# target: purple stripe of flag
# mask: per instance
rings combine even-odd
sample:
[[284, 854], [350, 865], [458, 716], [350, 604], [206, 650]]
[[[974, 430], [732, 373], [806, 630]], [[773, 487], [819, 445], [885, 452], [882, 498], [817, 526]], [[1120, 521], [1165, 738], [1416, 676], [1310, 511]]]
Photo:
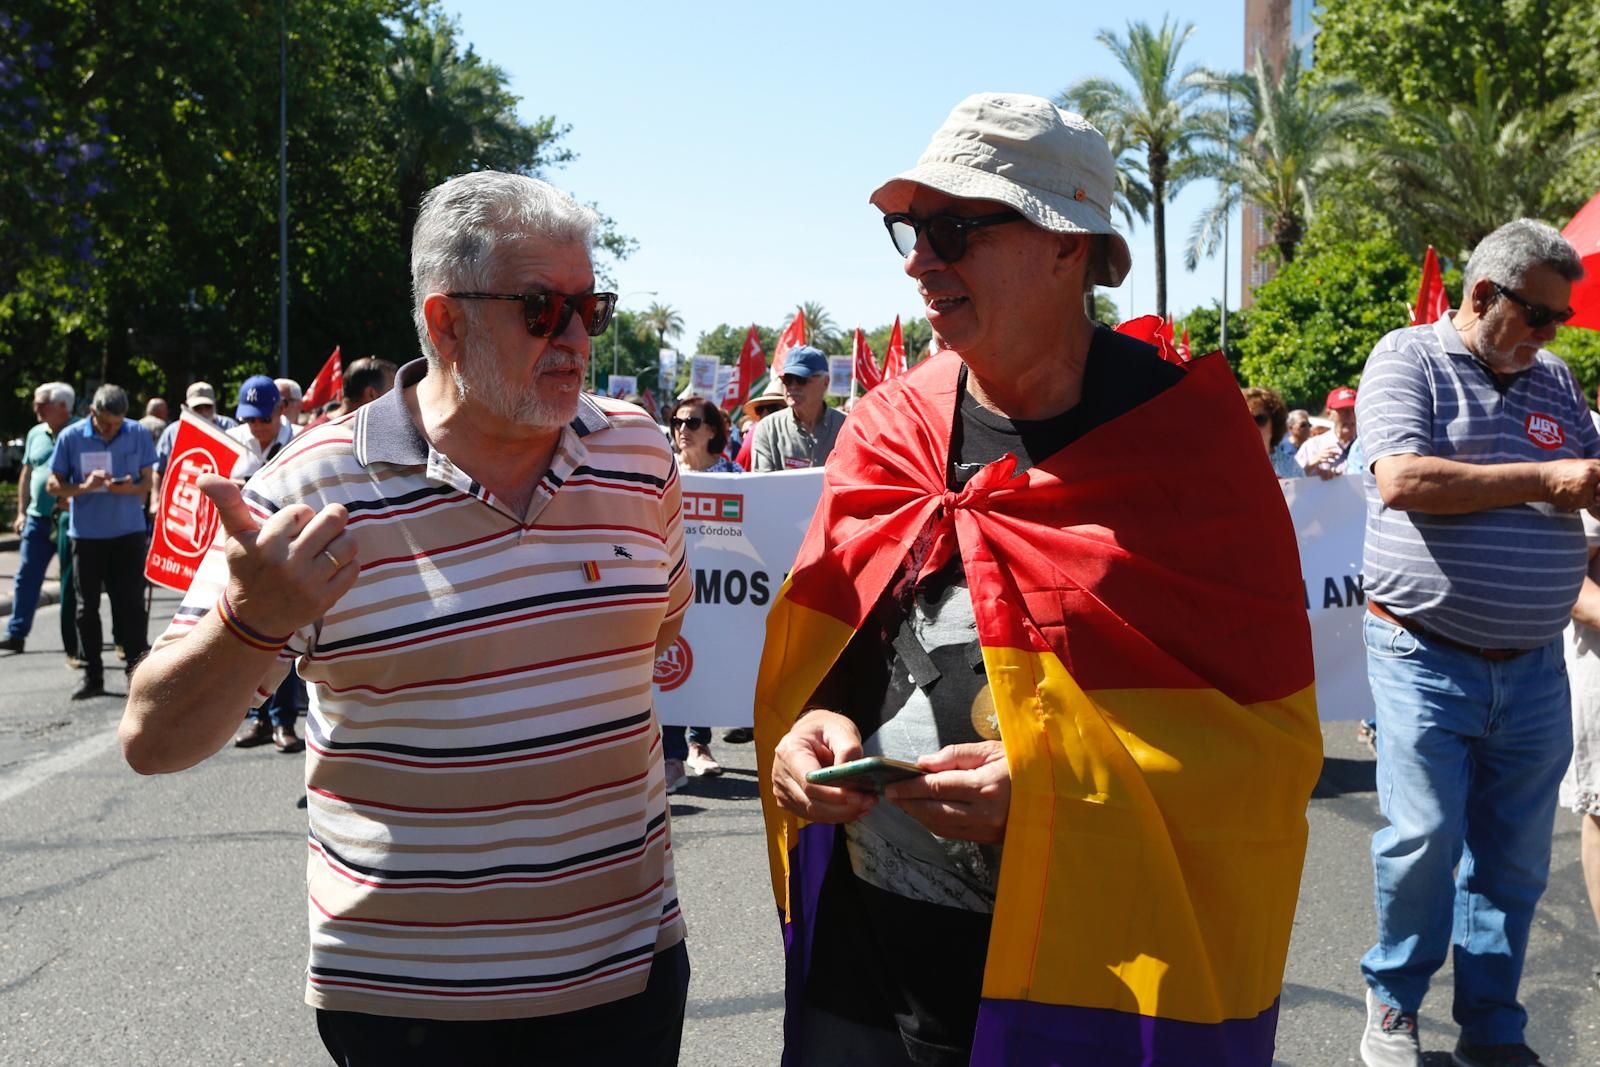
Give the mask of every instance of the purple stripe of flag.
[[1267, 1067], [1272, 1063], [1279, 1001], [1254, 1018], [1229, 1020], [1214, 1024], [1186, 1022], [1102, 1009], [1065, 1006], [1010, 1000], [982, 1001], [971, 1062], [972, 1067], [1048, 1067], [1092, 1064], [1096, 1067]]

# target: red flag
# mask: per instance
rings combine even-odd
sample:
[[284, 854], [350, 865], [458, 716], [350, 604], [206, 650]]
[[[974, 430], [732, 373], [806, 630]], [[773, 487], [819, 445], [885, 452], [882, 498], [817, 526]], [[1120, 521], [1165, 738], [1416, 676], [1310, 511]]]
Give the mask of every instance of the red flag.
[[723, 405], [729, 410], [737, 408], [747, 399], [753, 386], [762, 376], [766, 369], [765, 357], [758, 335], [757, 327], [753, 324], [748, 331], [741, 350], [728, 394]]
[[903, 374], [907, 371], [906, 353], [902, 334], [900, 318], [897, 316], [887, 345], [882, 377], [885, 382]]
[[649, 388], [645, 388], [641, 394], [641, 406], [650, 416], [655, 421], [659, 423], [661, 421], [659, 407], [652, 392]]
[[854, 332], [853, 351], [853, 365], [856, 382], [860, 384], [863, 393], [868, 392], [878, 385], [882, 384], [883, 376], [876, 363], [876, 359], [870, 348], [861, 329], [857, 327]]
[[1415, 304], [1411, 311], [1411, 325], [1431, 324], [1444, 315], [1449, 306], [1435, 249], [1430, 244], [1426, 251], [1419, 289]]
[[1181, 341], [1177, 342], [1176, 349], [1178, 354], [1182, 361], [1188, 362], [1192, 359], [1188, 333], [1186, 324], [1182, 333]]
[[1585, 277], [1573, 285], [1569, 303], [1576, 313], [1566, 325], [1600, 331], [1600, 195], [1596, 195], [1576, 214], [1563, 231], [1563, 235], [1577, 252], [1585, 268]]
[[775, 377], [780, 374], [783, 359], [791, 348], [806, 344], [806, 326], [803, 309], [797, 309], [797, 314], [784, 329], [777, 343], [773, 357], [771, 372]]
[[342, 399], [343, 381], [340, 346], [336, 346], [303, 396], [302, 411], [313, 412], [328, 403]]
[[220, 521], [215, 507], [197, 486], [199, 476], [208, 472], [228, 477], [245, 449], [209, 422], [183, 410], [171, 455], [161, 486], [161, 500], [145, 565], [145, 576], [150, 582], [182, 593], [187, 591], [200, 563], [215, 538]]

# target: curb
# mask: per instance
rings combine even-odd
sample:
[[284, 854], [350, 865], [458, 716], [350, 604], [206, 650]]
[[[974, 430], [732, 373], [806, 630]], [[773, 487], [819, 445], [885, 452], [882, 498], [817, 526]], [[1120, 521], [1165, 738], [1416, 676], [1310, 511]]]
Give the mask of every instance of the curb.
[[[47, 579], [42, 583], [37, 607], [59, 604], [60, 600], [60, 582], [56, 579]], [[13, 594], [9, 588], [4, 592], [0, 594], [0, 615], [9, 617], [13, 608]]]

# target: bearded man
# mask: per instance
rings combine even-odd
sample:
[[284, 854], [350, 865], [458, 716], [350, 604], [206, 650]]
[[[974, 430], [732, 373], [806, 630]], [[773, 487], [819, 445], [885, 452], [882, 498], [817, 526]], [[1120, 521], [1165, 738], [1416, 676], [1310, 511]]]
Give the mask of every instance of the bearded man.
[[172, 624], [135, 678], [121, 730], [126, 759], [141, 774], [180, 771], [222, 748], [246, 708], [271, 692], [293, 660], [310, 688], [307, 748], [311, 951], [306, 994], [327, 1050], [339, 1065], [522, 1062], [676, 1063], [689, 968], [673, 875], [659, 729], [652, 705], [653, 660], [674, 638], [689, 600], [677, 467], [657, 426], [638, 408], [582, 394], [591, 341], [608, 327], [617, 297], [595, 292], [590, 250], [597, 215], [547, 184], [524, 176], [480, 171], [449, 180], [425, 195], [412, 242], [414, 317], [424, 357], [402, 367], [394, 390], [351, 414], [300, 435], [242, 489], [218, 478], [203, 481], [225, 526]]

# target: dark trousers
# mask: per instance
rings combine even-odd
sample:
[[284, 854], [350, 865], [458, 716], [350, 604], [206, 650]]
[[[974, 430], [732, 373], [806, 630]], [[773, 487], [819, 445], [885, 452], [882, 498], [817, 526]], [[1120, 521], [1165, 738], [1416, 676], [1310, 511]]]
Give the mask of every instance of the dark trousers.
[[443, 1021], [317, 1010], [318, 1031], [333, 1061], [341, 1067], [437, 1067], [451, 1063], [481, 1067], [564, 1067], [568, 1065], [626, 1065], [630, 1067], [675, 1067], [678, 1059], [690, 969], [684, 943], [656, 955], [646, 989], [635, 996], [588, 1009], [558, 1015], [488, 1021]]
[[75, 658], [80, 658], [76, 616], [77, 600], [74, 577], [72, 541], [69, 535], [69, 520], [66, 512], [58, 511], [55, 516], [60, 596], [59, 626], [65, 655]]
[[144, 562], [146, 549], [144, 533], [138, 532], [114, 539], [73, 539], [73, 575], [77, 597], [76, 618], [80, 654], [86, 663], [86, 674], [94, 679], [102, 676], [102, 631], [99, 612], [100, 595], [103, 587], [110, 599], [113, 637], [132, 666], [148, 649], [147, 622], [144, 605]]

